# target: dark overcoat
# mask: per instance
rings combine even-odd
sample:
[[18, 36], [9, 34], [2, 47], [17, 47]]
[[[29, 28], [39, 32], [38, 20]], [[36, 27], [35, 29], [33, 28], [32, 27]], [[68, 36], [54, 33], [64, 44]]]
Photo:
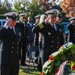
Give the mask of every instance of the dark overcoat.
[[16, 34], [13, 34], [13, 33], [10, 28], [7, 29], [3, 27], [0, 29], [0, 39], [2, 40], [3, 44], [2, 51], [0, 52], [2, 52], [1, 56], [2, 54], [1, 59], [1, 64], [9, 64], [7, 65], [12, 64], [18, 64], [19, 62], [19, 57], [20, 59], [19, 52], [19, 48], [20, 34], [19, 36], [20, 32], [19, 30], [16, 26], [15, 30]]
[[69, 31], [70, 37], [69, 36], [69, 41], [75, 44], [75, 25], [69, 24], [67, 27]]
[[16, 25], [17, 28], [18, 26], [21, 30], [22, 35], [21, 38], [24, 39], [24, 37], [27, 41], [28, 32], [28, 29], [26, 25], [26, 22], [24, 27], [24, 24], [20, 21], [18, 21]]
[[0, 38], [2, 41], [3, 47], [2, 45], [1, 56], [1, 75], [18, 75], [19, 69], [19, 59], [21, 59], [21, 56], [19, 48], [19, 44], [21, 35], [20, 36], [21, 33], [19, 28], [15, 27], [15, 32], [13, 32], [11, 28], [5, 29], [7, 28], [3, 27], [0, 29]]
[[16, 25], [17, 28], [18, 26], [21, 30], [21, 40], [19, 48], [23, 51], [20, 52], [22, 52], [21, 61], [21, 65], [24, 65], [25, 63], [26, 56], [26, 52], [28, 41], [28, 29], [26, 25], [26, 22], [22, 23], [21, 21], [18, 21]]
[[39, 25], [34, 27], [33, 30], [34, 33], [41, 32], [43, 34], [44, 38], [43, 41], [44, 39], [44, 43], [42, 47], [43, 47], [41, 51], [40, 57], [41, 56], [43, 60], [43, 63], [48, 60], [49, 55], [54, 52], [58, 50], [60, 47], [60, 46], [64, 44], [64, 41], [63, 34], [59, 26], [59, 25], [56, 24], [56, 29], [58, 30], [56, 30], [52, 27], [50, 23], [41, 23], [43, 24], [39, 24]]

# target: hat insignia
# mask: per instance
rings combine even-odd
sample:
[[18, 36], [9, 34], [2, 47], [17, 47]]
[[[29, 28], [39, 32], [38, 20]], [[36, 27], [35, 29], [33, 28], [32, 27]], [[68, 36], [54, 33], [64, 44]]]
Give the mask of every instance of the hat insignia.
[[13, 13], [13, 17], [16, 17], [15, 13], [14, 15]]

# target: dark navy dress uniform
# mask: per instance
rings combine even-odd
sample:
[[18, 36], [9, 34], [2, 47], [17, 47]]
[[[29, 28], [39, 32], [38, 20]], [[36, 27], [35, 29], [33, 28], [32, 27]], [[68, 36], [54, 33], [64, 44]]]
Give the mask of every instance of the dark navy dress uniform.
[[[39, 33], [35, 33], [34, 36], [34, 45], [37, 46], [39, 45], [39, 40], [38, 42], [39, 38]], [[38, 25], [39, 21], [41, 15], [40, 14], [35, 16], [35, 20], [38, 20], [38, 22], [36, 22], [35, 21], [34, 26]]]
[[69, 41], [75, 44], [75, 24], [73, 25], [74, 24], [70, 24], [69, 23], [68, 28], [70, 34]]
[[44, 23], [40, 24], [37, 26], [33, 28], [33, 32], [35, 33], [40, 32], [43, 34], [44, 38], [44, 44], [42, 49], [40, 53], [41, 53], [40, 56], [42, 59], [42, 64], [46, 61], [48, 60], [50, 54], [56, 51], [60, 48], [60, 46], [64, 44], [63, 33], [62, 35], [61, 29], [58, 28], [60, 28], [59, 25], [56, 24], [57, 30], [56, 30], [52, 27], [50, 23]]
[[69, 31], [69, 41], [75, 44], [75, 17], [72, 17], [68, 20], [73, 22], [74, 23], [70, 23], [68, 26], [67, 24], [67, 27]]
[[[20, 54], [19, 45], [21, 34], [20, 36], [21, 32], [20, 29], [16, 27], [14, 27], [12, 28], [5, 24], [0, 30], [0, 39], [2, 40], [3, 48], [2, 46], [1, 57], [1, 75], [18, 75], [19, 71], [19, 59], [21, 59], [20, 55], [21, 56]], [[7, 17], [12, 19], [13, 20], [17, 19], [16, 18], [15, 13], [13, 12], [9, 12], [11, 13], [7, 13]]]
[[[1, 63], [1, 67], [2, 71], [5, 71], [1, 73], [3, 74], [1, 75], [18, 75], [19, 65], [19, 44], [20, 38], [19, 33], [20, 33], [17, 28], [15, 28], [16, 34], [15, 36], [10, 28], [6, 29], [3, 27], [0, 31], [0, 39], [2, 39], [3, 45], [2, 50]], [[8, 70], [8, 72], [6, 72], [6, 70], [7, 68]], [[9, 74], [10, 72], [9, 71], [11, 71], [11, 74]], [[4, 66], [6, 67], [3, 67]], [[16, 67], [16, 68], [15, 69], [15, 67]]]
[[25, 65], [26, 56], [26, 52], [28, 40], [28, 29], [26, 25], [26, 22], [25, 24], [20, 21], [18, 22], [17, 22], [16, 26], [20, 28], [21, 30], [21, 42], [19, 47], [22, 47], [19, 49], [22, 49], [22, 54], [21, 61], [21, 65]]

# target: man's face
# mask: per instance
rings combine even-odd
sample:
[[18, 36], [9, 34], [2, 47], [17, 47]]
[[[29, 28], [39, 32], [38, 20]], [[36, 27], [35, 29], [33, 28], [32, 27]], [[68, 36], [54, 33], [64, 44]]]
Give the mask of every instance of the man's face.
[[26, 21], [26, 18], [23, 16], [21, 16], [20, 19], [23, 23], [24, 22]]
[[57, 17], [56, 20], [56, 22], [60, 24], [62, 22], [62, 18]]
[[6, 24], [11, 27], [14, 27], [16, 24], [16, 20], [14, 20], [10, 18], [6, 18]]
[[54, 16], [48, 16], [49, 18], [49, 22], [52, 24], [56, 23], [56, 17]]
[[31, 22], [32, 21], [31, 17], [28, 17], [28, 22]]
[[14, 20], [12, 20], [10, 24], [11, 27], [14, 27], [16, 25], [16, 21]]
[[39, 18], [36, 18], [36, 23], [39, 23]]

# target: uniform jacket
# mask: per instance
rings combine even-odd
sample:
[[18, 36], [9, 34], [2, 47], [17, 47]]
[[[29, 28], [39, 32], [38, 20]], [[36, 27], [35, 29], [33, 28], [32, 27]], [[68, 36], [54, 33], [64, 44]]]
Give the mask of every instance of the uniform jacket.
[[23, 39], [26, 38], [27, 40], [28, 34], [28, 29], [26, 25], [26, 22], [24, 27], [24, 24], [20, 21], [18, 22], [17, 22], [16, 26], [20, 28], [21, 28], [22, 36], [21, 38]]
[[17, 64], [20, 62], [18, 61], [20, 57], [19, 56], [20, 52], [19, 54], [19, 45], [20, 37], [22, 36], [18, 35], [21, 33], [17, 27], [15, 27], [15, 30], [16, 34], [13, 34], [12, 30], [9, 28], [7, 29], [3, 27], [3, 28], [0, 29], [0, 39], [2, 40], [3, 44], [2, 50], [1, 53], [2, 51], [1, 58], [1, 64]]
[[69, 24], [68, 27], [70, 35], [69, 40], [70, 42], [75, 43], [75, 25]]
[[[34, 36], [34, 45], [37, 46], [39, 45], [39, 33], [35, 33]], [[34, 26], [37, 26], [38, 24], [39, 23], [35, 23]]]
[[46, 23], [43, 23], [33, 28], [33, 32], [35, 33], [40, 32], [43, 34], [44, 38], [44, 42], [43, 49], [47, 51], [47, 50], [50, 51], [51, 51], [51, 53], [59, 49], [60, 46], [64, 44], [64, 42], [63, 35], [59, 26], [59, 25], [56, 24], [57, 30], [57, 31], [52, 27], [50, 23], [44, 24]]
[[29, 40], [34, 40], [34, 33], [32, 31], [33, 25], [33, 23], [31, 27], [29, 23], [27, 23], [28, 31]]

